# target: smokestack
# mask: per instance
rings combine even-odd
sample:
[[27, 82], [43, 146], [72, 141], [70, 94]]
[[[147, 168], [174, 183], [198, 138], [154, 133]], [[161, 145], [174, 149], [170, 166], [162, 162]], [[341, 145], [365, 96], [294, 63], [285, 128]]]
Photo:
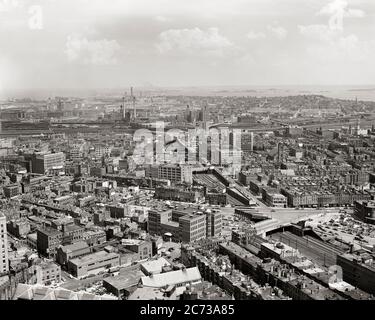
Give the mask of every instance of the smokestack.
[[135, 97], [133, 93], [133, 87], [131, 87], [131, 97], [133, 106], [134, 114], [134, 119], [136, 119], [136, 110]]
[[123, 97], [122, 101], [123, 99], [122, 112], [122, 119], [125, 119], [126, 117], [126, 112], [125, 108], [126, 110], [125, 105], [125, 93]]
[[251, 138], [251, 142], [250, 151], [253, 152], [254, 138], [254, 134], [252, 131], [250, 134]]

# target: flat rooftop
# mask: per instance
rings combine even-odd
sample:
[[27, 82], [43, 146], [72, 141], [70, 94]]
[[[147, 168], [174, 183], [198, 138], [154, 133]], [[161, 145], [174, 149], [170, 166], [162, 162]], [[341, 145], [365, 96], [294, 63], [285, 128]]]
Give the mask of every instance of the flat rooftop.
[[83, 249], [85, 248], [89, 248], [88, 244], [84, 241], [80, 241], [73, 244], [70, 244], [62, 247], [62, 250], [65, 252], [71, 252], [77, 250]]
[[70, 262], [76, 265], [80, 265], [92, 263], [96, 262], [99, 260], [106, 259], [110, 259], [119, 258], [119, 255], [116, 253], [109, 253], [105, 251], [101, 251], [81, 257], [70, 260]]
[[142, 284], [147, 287], [163, 287], [169, 285], [175, 285], [180, 283], [189, 282], [196, 282], [202, 279], [201, 275], [197, 267], [187, 268], [188, 269], [174, 271], [158, 274], [152, 276], [146, 277], [141, 277]]
[[136, 286], [144, 275], [139, 269], [135, 269], [137, 270], [129, 270], [125, 273], [120, 274], [114, 277], [108, 277], [104, 279], [103, 278], [103, 283], [106, 283], [113, 287], [117, 290], [123, 290], [133, 286]]
[[154, 273], [158, 272], [160, 273], [163, 267], [166, 266], [170, 266], [170, 264], [165, 258], [161, 257], [161, 258], [155, 260], [151, 260], [143, 263], [141, 265], [147, 272]]
[[39, 229], [38, 231], [48, 236], [54, 236], [62, 234], [63, 233], [55, 229], [51, 228], [42, 228], [44, 229]]

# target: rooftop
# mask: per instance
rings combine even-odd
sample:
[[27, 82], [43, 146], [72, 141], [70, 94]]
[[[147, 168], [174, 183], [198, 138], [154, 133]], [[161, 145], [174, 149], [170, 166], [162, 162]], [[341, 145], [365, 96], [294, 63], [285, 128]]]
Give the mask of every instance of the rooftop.
[[70, 260], [70, 263], [77, 265], [89, 264], [91, 262], [96, 262], [97, 260], [104, 259], [108, 259], [119, 258], [119, 255], [116, 253], [109, 253], [105, 251], [98, 251], [100, 252], [93, 253], [86, 256], [84, 256]]
[[165, 290], [158, 288], [142, 287], [138, 288], [129, 296], [128, 300], [177, 300], [178, 296], [182, 294], [185, 289], [184, 285], [181, 287], [177, 287], [173, 293], [173, 294], [169, 296], [169, 297], [165, 295]]
[[156, 274], [154, 273], [159, 273], [161, 272], [163, 267], [166, 266], [170, 266], [170, 263], [164, 258], [162, 257], [156, 260], [152, 260], [142, 263], [141, 266], [149, 273]]
[[87, 248], [89, 247], [87, 243], [84, 241], [80, 241], [73, 244], [71, 244], [61, 247], [61, 248], [63, 252], [71, 252], [73, 251], [82, 249]]
[[103, 283], [106, 283], [110, 285], [120, 291], [121, 290], [126, 289], [130, 287], [135, 286], [139, 283], [139, 281], [144, 274], [138, 268], [133, 270], [128, 270], [124, 273], [122, 273], [116, 276], [103, 279]]
[[193, 282], [197, 282], [201, 280], [201, 275], [197, 267], [192, 267], [194, 268], [189, 268], [182, 270], [173, 271], [144, 277], [141, 278], [141, 281], [144, 286], [150, 287], [154, 287], [158, 288], [170, 285], [174, 285], [182, 283]]
[[51, 228], [47, 227], [49, 228], [43, 228], [38, 230], [38, 232], [42, 233], [48, 236], [55, 236], [63, 234], [59, 231], [55, 229]]
[[18, 283], [16, 290], [14, 295], [13, 300], [118, 300], [114, 297], [109, 295], [104, 295], [102, 296], [91, 294], [84, 292], [75, 292], [68, 290], [60, 288], [54, 289], [38, 285], [32, 285]]

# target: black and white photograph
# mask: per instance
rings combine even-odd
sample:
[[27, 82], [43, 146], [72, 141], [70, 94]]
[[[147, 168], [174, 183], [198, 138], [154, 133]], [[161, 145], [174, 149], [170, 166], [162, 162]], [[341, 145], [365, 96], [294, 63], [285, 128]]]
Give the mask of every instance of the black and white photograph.
[[336, 301], [375, 300], [375, 0], [0, 0], [0, 318], [6, 317], [2, 305], [11, 303], [13, 309], [26, 300], [38, 304], [40, 314], [47, 302], [38, 300], [94, 301], [95, 306], [117, 304], [140, 319], [157, 316], [164, 318], [213, 316], [234, 318], [263, 301], [263, 309], [305, 301], [321, 301], [315, 309]]

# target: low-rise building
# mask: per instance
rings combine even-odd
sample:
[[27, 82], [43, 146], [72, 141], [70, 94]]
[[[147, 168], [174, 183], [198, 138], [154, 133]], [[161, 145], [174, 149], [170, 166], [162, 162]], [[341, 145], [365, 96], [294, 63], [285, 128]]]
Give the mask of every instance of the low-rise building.
[[148, 276], [142, 277], [140, 282], [143, 286], [148, 287], [158, 288], [170, 286], [182, 286], [188, 284], [195, 284], [201, 282], [202, 278], [200, 273], [197, 267], [193, 267], [191, 268], [187, 268], [180, 270]]
[[375, 294], [375, 266], [372, 255], [366, 254], [361, 254], [357, 255], [353, 254], [343, 254], [337, 256], [337, 265], [342, 268], [342, 272], [343, 280], [348, 283], [369, 293]]
[[20, 194], [21, 192], [21, 186], [17, 184], [13, 184], [13, 185], [4, 186], [3, 189], [4, 196], [7, 198], [11, 198], [16, 196]]
[[75, 258], [89, 254], [90, 254], [91, 251], [89, 245], [84, 241], [80, 241], [73, 244], [58, 247], [56, 251], [56, 260], [59, 264], [63, 266], [67, 266], [68, 261]]
[[365, 222], [371, 224], [375, 224], [375, 201], [355, 201], [354, 204], [354, 212], [356, 216]]
[[266, 204], [271, 207], [277, 207], [286, 208], [287, 206], [287, 198], [283, 195], [277, 192], [270, 191], [266, 189], [264, 189], [263, 194], [263, 199]]
[[45, 228], [37, 230], [37, 247], [38, 253], [45, 256], [50, 257], [54, 255], [56, 251], [56, 248], [60, 245], [63, 238], [63, 233], [55, 229], [51, 228]]
[[37, 233], [31, 233], [27, 235], [27, 244], [30, 248], [35, 249], [37, 249]]
[[116, 276], [104, 278], [103, 281], [103, 287], [109, 292], [120, 298], [121, 297], [128, 297], [131, 292], [136, 288], [140, 281], [140, 280], [144, 275], [142, 271], [140, 271], [139, 266], [133, 266], [125, 269], [121, 270], [120, 274]]
[[68, 270], [74, 277], [80, 278], [87, 275], [91, 273], [95, 274], [108, 268], [120, 265], [120, 255], [116, 253], [109, 253], [105, 251], [101, 251], [76, 258], [72, 259], [68, 261]]
[[18, 283], [14, 295], [12, 296], [12, 300], [75, 300], [117, 300], [117, 298], [109, 295], [96, 295], [85, 292], [76, 292], [68, 290], [61, 288], [56, 288], [56, 289], [44, 286], [38, 285], [32, 285], [20, 283]]
[[29, 272], [34, 273], [29, 281], [30, 284], [34, 284], [49, 285], [53, 283], [59, 283], [61, 280], [61, 267], [55, 263], [53, 262], [47, 262], [43, 261], [43, 262], [34, 265], [29, 268]]
[[98, 245], [100, 245], [106, 242], [106, 232], [103, 230], [86, 230], [88, 231], [84, 231], [82, 235], [82, 240], [84, 240], [90, 247], [94, 247]]
[[13, 235], [18, 238], [26, 238], [27, 235], [30, 231], [30, 225], [27, 220], [12, 220], [8, 222], [7, 226], [7, 230]]
[[172, 265], [167, 261], [167, 260], [162, 257], [161, 258], [154, 260], [150, 260], [141, 264], [141, 269], [145, 275], [152, 275], [162, 273], [164, 267], [168, 267]]
[[137, 254], [138, 254], [138, 261], [140, 260], [144, 260], [152, 257], [153, 256], [152, 251], [152, 242], [148, 241], [132, 239], [123, 239], [122, 241], [122, 245], [127, 249]]
[[155, 189], [155, 198], [159, 199], [177, 201], [194, 203], [198, 202], [204, 198], [203, 191], [202, 189], [198, 189], [194, 188], [191, 189], [179, 187], [159, 187]]

